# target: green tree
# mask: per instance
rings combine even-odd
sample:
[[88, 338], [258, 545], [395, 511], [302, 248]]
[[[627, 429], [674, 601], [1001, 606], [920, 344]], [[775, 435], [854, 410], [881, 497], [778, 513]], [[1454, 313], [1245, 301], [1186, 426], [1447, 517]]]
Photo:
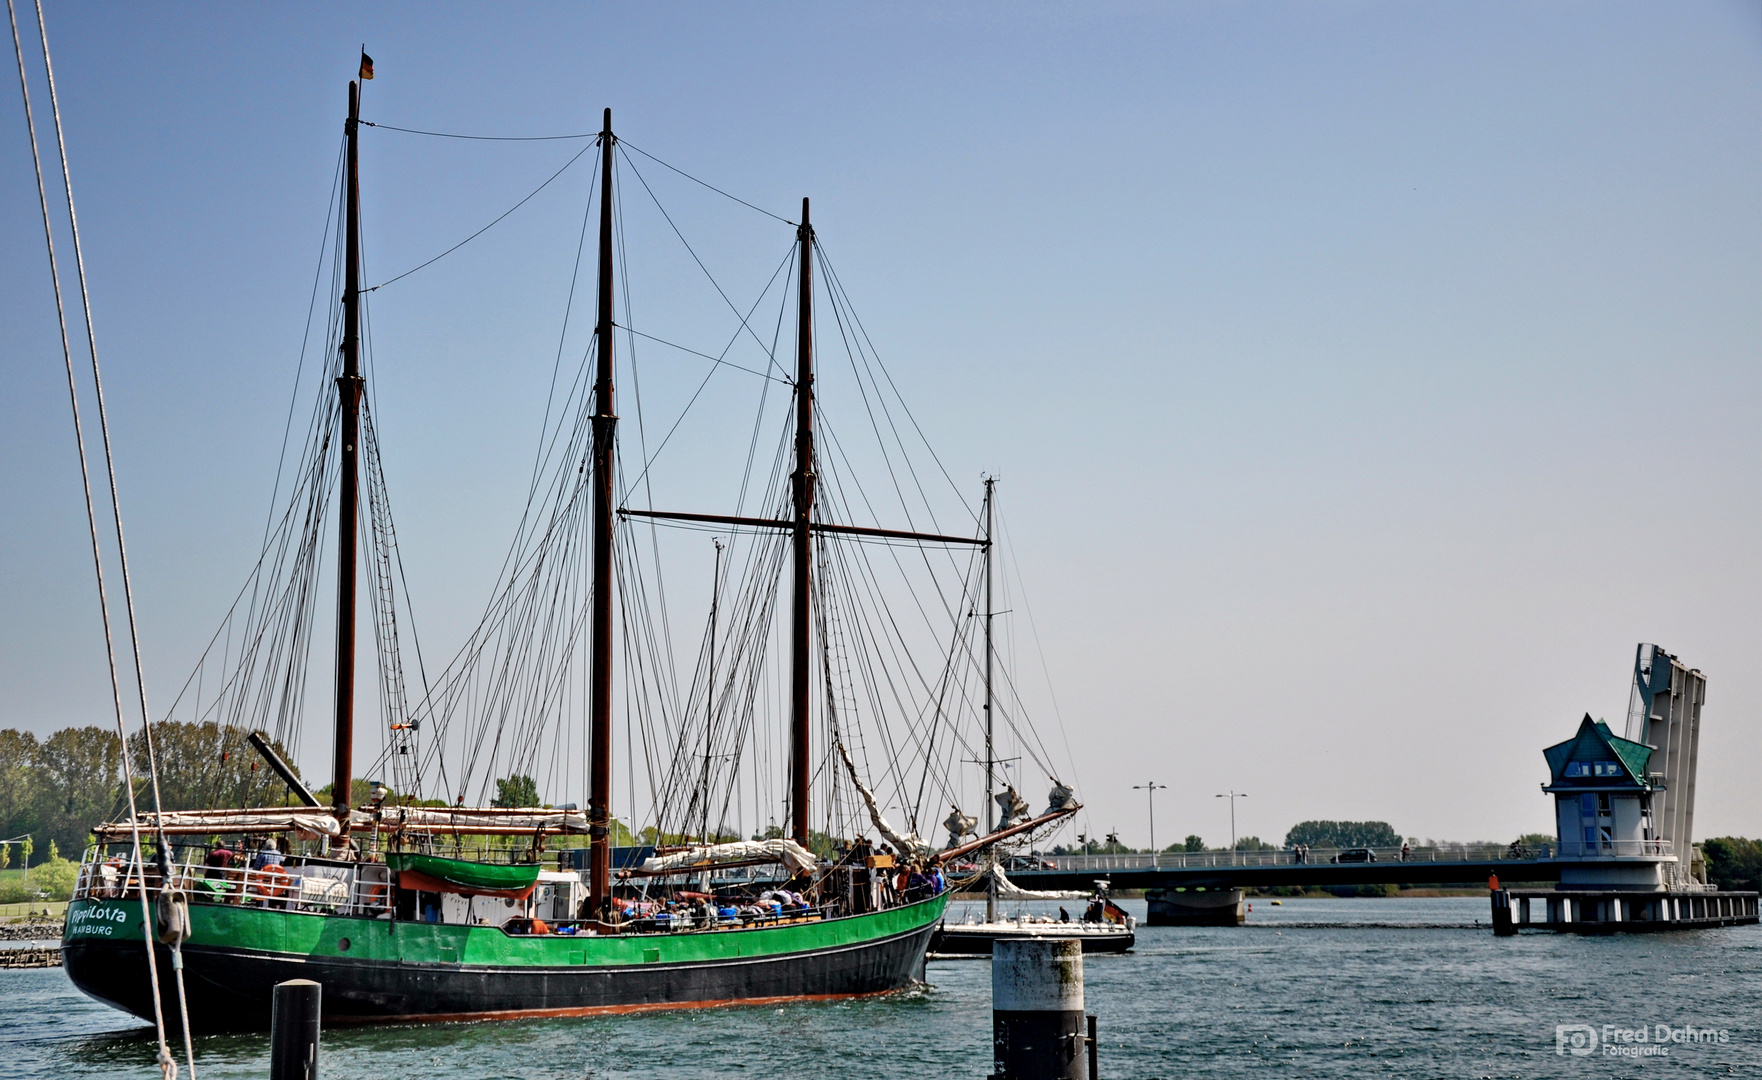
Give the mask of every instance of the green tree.
[[79, 864], [71, 860], [50, 858], [32, 870], [27, 899], [35, 899], [38, 892], [47, 893], [50, 900], [64, 901], [71, 899], [73, 888], [78, 876]]
[[0, 838], [8, 838], [38, 831], [43, 826], [38, 815], [43, 801], [41, 795], [42, 777], [37, 768], [38, 741], [33, 734], [13, 729], [0, 730]]
[[1733, 837], [1722, 837], [1705, 840], [1702, 845], [1706, 860], [1708, 881], [1722, 890], [1741, 891], [1757, 891], [1762, 878], [1762, 841]]
[[1265, 842], [1254, 836], [1240, 837], [1235, 844], [1235, 851], [1259, 851], [1276, 850], [1274, 845]]
[[[286, 804], [286, 786], [246, 741], [246, 730], [211, 722], [196, 723], [165, 721], [153, 724], [152, 733], [162, 804], [166, 810], [207, 809]], [[146, 744], [139, 731], [130, 737], [130, 757], [137, 777], [147, 776]], [[280, 743], [271, 740], [271, 745], [285, 761], [292, 757]], [[140, 808], [151, 809], [150, 798]]]
[[38, 777], [40, 831], [51, 845], [51, 860], [59, 849], [83, 850], [93, 827], [117, 815], [121, 790], [121, 741], [115, 733], [95, 726], [65, 728], [54, 733], [39, 745], [35, 760]]
[[1173, 846], [1168, 850], [1190, 853], [1201, 853], [1206, 850], [1204, 842], [1200, 836], [1190, 833], [1179, 846]]
[[1380, 847], [1399, 847], [1402, 842], [1401, 836], [1386, 822], [1375, 821], [1355, 822], [1347, 821], [1313, 820], [1299, 823], [1288, 832], [1284, 842], [1285, 847], [1303, 845], [1325, 848]]
[[[350, 783], [350, 806], [361, 807], [371, 803], [371, 795], [374, 785], [369, 779], [353, 778]], [[332, 806], [332, 795], [335, 784], [331, 783], [312, 791], [321, 806]], [[418, 803], [404, 803], [411, 805], [444, 806], [450, 805], [444, 800], [423, 800]], [[400, 804], [394, 797], [389, 800], [394, 805]]]
[[492, 806], [498, 808], [508, 808], [537, 807], [541, 805], [535, 780], [529, 775], [517, 774], [506, 778], [496, 780], [497, 795], [491, 801]]

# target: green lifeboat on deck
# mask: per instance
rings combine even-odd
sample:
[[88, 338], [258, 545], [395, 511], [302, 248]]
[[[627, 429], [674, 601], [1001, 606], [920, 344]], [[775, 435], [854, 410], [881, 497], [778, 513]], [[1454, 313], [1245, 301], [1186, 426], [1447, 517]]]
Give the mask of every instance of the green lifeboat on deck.
[[493, 892], [522, 892], [535, 884], [541, 868], [539, 864], [489, 864], [416, 853], [394, 852], [386, 855], [387, 864], [395, 871], [413, 871], [460, 888]]

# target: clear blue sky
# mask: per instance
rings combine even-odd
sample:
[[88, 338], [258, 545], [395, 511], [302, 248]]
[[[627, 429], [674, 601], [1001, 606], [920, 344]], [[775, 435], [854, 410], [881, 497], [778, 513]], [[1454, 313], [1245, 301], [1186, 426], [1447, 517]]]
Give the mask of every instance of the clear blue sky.
[[[997, 471], [1092, 823], [1146, 841], [1141, 781], [1160, 780], [1158, 840], [1228, 834], [1222, 789], [1245, 790], [1240, 829], [1274, 841], [1304, 817], [1386, 819], [1406, 835], [1498, 839], [1551, 826], [1540, 753], [1589, 711], [1620, 725], [1634, 643], [1654, 640], [1709, 674], [1697, 833], [1762, 835], [1759, 514], [1762, 426], [1762, 7], [1755, 3], [373, 6], [122, 6], [48, 1], [155, 697], [182, 680], [254, 556], [305, 314], [356, 46], [377, 59], [365, 114], [394, 125], [494, 134], [590, 131], [608, 104], [628, 141], [784, 213], [811, 194], [822, 239], [944, 461], [961, 478]], [[426, 641], [447, 652], [470, 627], [512, 526], [548, 379], [580, 206], [578, 191], [548, 192], [460, 256], [375, 297], [380, 419]], [[0, 724], [42, 731], [110, 718], [84, 523], [22, 110], [12, 89], [0, 115]], [[557, 144], [443, 145], [378, 131], [363, 143], [370, 276], [412, 266], [507, 207], [572, 152]], [[717, 210], [696, 234], [735, 274], [768, 273], [789, 232]], [[641, 302], [666, 311], [676, 288], [659, 272]]]

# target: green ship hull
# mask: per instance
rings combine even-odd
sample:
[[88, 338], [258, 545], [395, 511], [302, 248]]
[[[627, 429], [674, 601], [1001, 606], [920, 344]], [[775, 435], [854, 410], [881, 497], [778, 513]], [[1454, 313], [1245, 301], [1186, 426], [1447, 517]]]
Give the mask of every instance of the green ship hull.
[[[899, 990], [921, 979], [927, 944], [949, 901], [946, 893], [900, 908], [849, 917], [692, 932], [616, 935], [514, 935], [498, 927], [422, 923], [201, 903], [191, 905], [192, 937], [182, 945], [192, 1027], [206, 1030], [266, 1028], [273, 985], [295, 977], [321, 981], [326, 1022], [424, 1021], [584, 1015], [850, 997]], [[152, 1014], [139, 901], [87, 899], [69, 904], [62, 951], [68, 976], [85, 993], [148, 1020]], [[175, 1000], [169, 949], [157, 945], [166, 1000]]]

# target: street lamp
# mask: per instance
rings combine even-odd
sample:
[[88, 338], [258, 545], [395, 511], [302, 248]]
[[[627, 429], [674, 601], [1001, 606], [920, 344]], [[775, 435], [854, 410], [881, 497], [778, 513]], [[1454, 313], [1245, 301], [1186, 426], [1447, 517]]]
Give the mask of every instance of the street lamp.
[[1148, 781], [1143, 785], [1134, 785], [1132, 790], [1146, 790], [1148, 802], [1150, 838], [1150, 844], [1153, 857], [1153, 867], [1156, 863], [1156, 858], [1159, 850], [1155, 842], [1154, 827], [1154, 791], [1158, 789], [1167, 789], [1167, 785], [1159, 784], [1153, 781]]
[[1234, 812], [1234, 802], [1236, 798], [1247, 797], [1247, 793], [1237, 793], [1232, 790], [1228, 793], [1215, 795], [1219, 798], [1228, 798], [1230, 802], [1231, 830], [1231, 843], [1232, 865], [1236, 864], [1237, 860], [1236, 845], [1236, 824]]

